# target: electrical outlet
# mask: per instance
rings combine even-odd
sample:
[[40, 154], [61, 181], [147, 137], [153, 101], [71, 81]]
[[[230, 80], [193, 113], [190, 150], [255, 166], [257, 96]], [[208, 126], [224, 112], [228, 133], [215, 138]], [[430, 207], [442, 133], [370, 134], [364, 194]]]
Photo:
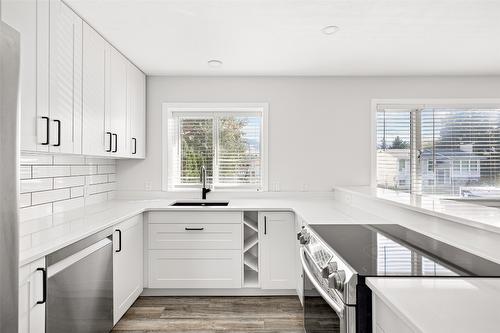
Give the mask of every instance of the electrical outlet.
[[145, 190], [147, 191], [151, 191], [152, 189], [152, 182], [150, 181], [146, 181], [144, 184]]
[[305, 183], [301, 185], [301, 191], [303, 192], [307, 192], [309, 189], [309, 185]]
[[280, 183], [278, 182], [272, 182], [272, 185], [271, 190], [274, 192], [279, 192], [280, 190]]

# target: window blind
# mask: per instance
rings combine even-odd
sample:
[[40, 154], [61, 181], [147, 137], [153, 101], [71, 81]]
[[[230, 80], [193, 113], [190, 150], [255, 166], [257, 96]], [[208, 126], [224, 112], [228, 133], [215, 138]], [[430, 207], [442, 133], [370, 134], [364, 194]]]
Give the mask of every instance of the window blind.
[[377, 187], [450, 197], [473, 197], [500, 196], [500, 108], [447, 107], [443, 106], [435, 107], [418, 106], [405, 108], [385, 106], [377, 110]]
[[215, 111], [185, 112], [177, 111], [171, 113], [169, 120], [169, 130], [170, 134], [169, 147], [169, 190], [196, 188], [200, 187], [200, 170], [203, 165], [207, 168], [207, 182], [215, 188], [225, 188], [259, 190], [263, 189], [263, 146], [262, 138], [263, 116], [261, 112]]

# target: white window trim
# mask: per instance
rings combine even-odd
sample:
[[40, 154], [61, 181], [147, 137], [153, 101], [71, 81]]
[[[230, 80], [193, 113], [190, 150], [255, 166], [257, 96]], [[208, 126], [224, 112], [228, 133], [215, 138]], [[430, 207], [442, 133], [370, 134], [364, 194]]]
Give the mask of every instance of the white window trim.
[[[162, 191], [169, 192], [194, 191], [199, 191], [192, 188], [186, 189], [177, 189], [173, 191], [168, 189], [168, 173], [169, 163], [168, 148], [169, 144], [168, 121], [173, 112], [193, 112], [193, 114], [207, 112], [262, 112], [262, 129], [261, 133], [262, 151], [262, 192], [268, 191], [268, 130], [269, 126], [268, 121], [269, 103], [162, 103]], [[217, 189], [217, 191], [235, 192], [236, 191], [240, 192], [249, 191], [242, 186], [234, 189], [230, 188], [222, 189]]]
[[377, 111], [379, 106], [384, 105], [400, 105], [406, 107], [410, 106], [412, 107], [416, 106], [424, 108], [427, 107], [429, 108], [434, 107], [468, 107], [500, 107], [500, 98], [444, 98], [442, 99], [425, 98], [421, 99], [371, 99], [371, 106], [370, 118], [371, 126], [371, 164], [370, 187], [377, 188]]

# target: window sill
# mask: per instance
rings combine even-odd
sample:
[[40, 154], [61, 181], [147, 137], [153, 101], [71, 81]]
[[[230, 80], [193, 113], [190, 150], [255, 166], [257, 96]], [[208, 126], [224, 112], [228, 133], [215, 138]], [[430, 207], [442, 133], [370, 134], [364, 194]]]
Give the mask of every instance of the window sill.
[[412, 194], [367, 186], [357, 186], [355, 187], [335, 187], [334, 190], [345, 193], [379, 201], [398, 207], [441, 218], [495, 233], [500, 233], [500, 209], [496, 208], [488, 207], [468, 202], [454, 200], [422, 195]]

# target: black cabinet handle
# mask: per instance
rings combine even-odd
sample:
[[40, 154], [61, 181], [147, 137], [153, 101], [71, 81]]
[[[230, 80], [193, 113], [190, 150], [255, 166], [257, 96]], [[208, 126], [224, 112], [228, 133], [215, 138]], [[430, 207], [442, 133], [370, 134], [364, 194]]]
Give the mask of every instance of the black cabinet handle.
[[41, 143], [41, 145], [49, 145], [50, 137], [50, 121], [49, 117], [47, 117], [43, 116], [42, 119], [46, 120], [46, 141]]
[[134, 142], [134, 146], [133, 146], [134, 148], [132, 154], [136, 154], [137, 152], [137, 142], [136, 138], [132, 138], [133, 142]]
[[118, 135], [115, 133], [114, 133], [111, 135], [115, 137], [115, 146], [114, 150], [111, 151], [114, 153], [118, 152], [117, 151], [117, 145]]
[[57, 144], [52, 145], [55, 146], [60, 146], [61, 144], [61, 122], [62, 121], [54, 119], [56, 120], [52, 120], [57, 123], [57, 132], [58, 130], [57, 139]]
[[267, 233], [267, 216], [264, 216], [264, 235], [268, 234]]
[[122, 248], [122, 231], [119, 229], [115, 230], [117, 231], [119, 236], [118, 240], [119, 244], [118, 242], [119, 248], [114, 252], [121, 252]]
[[199, 228], [192, 228], [186, 227], [185, 230], [188, 231], [201, 231], [205, 229], [203, 227]]
[[106, 149], [106, 152], [111, 152], [112, 150], [112, 133], [110, 132], [106, 132], [106, 135], [109, 135], [109, 149]]
[[37, 271], [41, 271], [42, 272], [43, 284], [43, 297], [41, 301], [37, 301], [36, 305], [37, 304], [43, 304], [46, 302], [47, 298], [47, 272], [45, 268], [37, 268], [36, 272]]

